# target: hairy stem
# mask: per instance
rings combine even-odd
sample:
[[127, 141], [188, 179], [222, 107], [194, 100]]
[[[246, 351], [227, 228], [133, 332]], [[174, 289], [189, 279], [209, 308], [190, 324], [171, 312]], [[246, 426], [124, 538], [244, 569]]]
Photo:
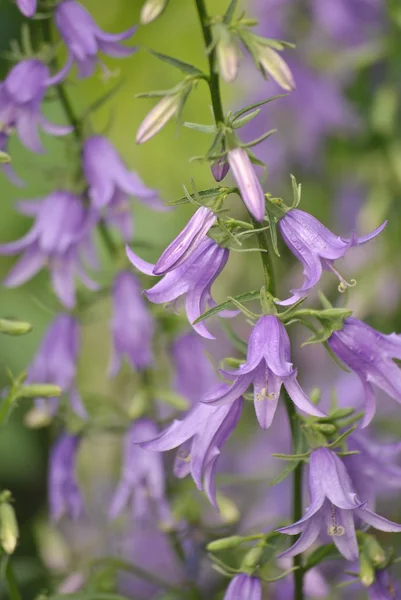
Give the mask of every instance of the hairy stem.
[[[224, 112], [221, 98], [219, 74], [216, 68], [216, 61], [215, 50], [211, 49], [212, 39], [209, 17], [204, 0], [195, 0], [197, 10], [208, 55], [209, 69], [209, 76], [208, 80], [214, 116], [216, 124], [224, 122]], [[266, 290], [275, 296], [276, 292], [275, 287], [274, 269], [266, 231], [259, 231], [257, 235], [259, 247], [266, 251], [261, 253]], [[303, 509], [302, 504], [302, 461], [295, 470], [293, 476], [293, 520], [298, 521], [302, 516]], [[302, 554], [293, 558], [293, 566], [298, 568], [294, 572], [294, 600], [304, 600], [303, 583]], [[296, 429], [298, 425], [295, 408], [287, 393], [285, 393], [285, 403], [291, 431], [293, 450], [295, 452]], [[255, 230], [263, 227], [251, 217]]]

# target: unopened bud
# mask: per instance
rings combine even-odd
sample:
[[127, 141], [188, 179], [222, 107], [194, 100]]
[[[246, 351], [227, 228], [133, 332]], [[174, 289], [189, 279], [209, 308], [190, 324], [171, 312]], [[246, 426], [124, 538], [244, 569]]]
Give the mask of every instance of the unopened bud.
[[258, 47], [257, 57], [260, 65], [265, 72], [273, 78], [280, 87], [287, 91], [292, 91], [295, 87], [295, 83], [290, 69], [285, 61], [281, 57], [277, 51], [264, 44], [259, 44]]
[[242, 199], [248, 210], [257, 221], [263, 221], [265, 214], [265, 198], [263, 190], [254, 170], [250, 159], [247, 153], [243, 148], [238, 147], [228, 151], [228, 161], [231, 171], [239, 189]]
[[31, 331], [32, 327], [30, 323], [20, 321], [16, 321], [7, 319], [0, 319], [0, 332], [5, 334], [18, 336], [23, 335]]
[[374, 567], [379, 568], [383, 568], [386, 562], [386, 556], [385, 552], [379, 543], [376, 538], [371, 535], [365, 535], [364, 538], [364, 547], [367, 554]]
[[7, 554], [12, 554], [15, 550], [19, 534], [17, 521], [13, 507], [7, 502], [2, 502], [0, 505], [0, 543], [2, 547]]
[[136, 137], [136, 143], [141, 144], [147, 141], [159, 132], [179, 109], [181, 102], [182, 94], [180, 93], [170, 95], [166, 96], [159, 101], [153, 109], [147, 115], [139, 127]]
[[323, 423], [318, 423], [313, 426], [315, 427], [322, 433], [327, 434], [325, 435], [330, 435], [336, 432], [336, 428], [333, 424]]
[[216, 46], [216, 51], [218, 66], [220, 74], [225, 81], [229, 83], [233, 81], [237, 78], [240, 57], [237, 45], [232, 35], [223, 27], [219, 26], [219, 30], [218, 33], [219, 39]]
[[225, 523], [229, 524], [234, 523], [238, 521], [240, 517], [240, 512], [236, 504], [232, 500], [227, 497], [223, 495], [218, 493], [217, 496], [217, 505], [218, 503], [221, 518]]
[[6, 164], [11, 162], [11, 158], [6, 152], [2, 151], [0, 151], [0, 164]]
[[28, 384], [20, 387], [18, 394], [19, 397], [24, 398], [51, 398], [58, 397], [62, 394], [62, 390], [59, 386], [51, 384]]
[[217, 540], [215, 540], [207, 545], [207, 550], [212, 552], [236, 547], [242, 543], [244, 539], [242, 536], [232, 536], [224, 538]]
[[373, 566], [371, 562], [365, 552], [361, 552], [359, 561], [360, 571], [360, 578], [361, 582], [364, 586], [368, 587], [374, 583], [375, 579], [375, 571]]
[[264, 549], [263, 546], [256, 546], [250, 550], [245, 556], [241, 564], [240, 569], [246, 572], [246, 571], [255, 569], [259, 563]]
[[214, 179], [218, 182], [222, 181], [225, 177], [229, 171], [229, 167], [228, 163], [224, 158], [220, 158], [215, 162], [211, 165], [211, 169]]
[[169, 0], [147, 0], [144, 4], [141, 10], [140, 16], [140, 20], [141, 24], [148, 24], [156, 19], [165, 9]]

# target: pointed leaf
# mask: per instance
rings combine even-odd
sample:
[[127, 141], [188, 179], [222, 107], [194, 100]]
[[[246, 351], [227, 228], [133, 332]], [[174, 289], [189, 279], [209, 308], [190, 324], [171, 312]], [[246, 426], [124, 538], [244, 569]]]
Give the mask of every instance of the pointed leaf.
[[276, 222], [273, 215], [268, 211], [267, 211], [266, 215], [269, 226], [270, 236], [273, 249], [275, 253], [280, 258], [280, 254], [278, 248], [278, 244], [277, 231]]
[[[205, 200], [210, 198], [214, 198], [224, 191], [224, 188], [209, 188], [209, 189], [198, 191], [197, 195], [200, 199]], [[177, 200], [170, 201], [168, 204], [173, 205], [179, 205], [184, 204], [189, 202], [189, 199], [185, 196]], [[195, 194], [190, 194], [190, 196], [195, 202], [196, 198]]]
[[[228, 300], [208, 310], [204, 313], [193, 322], [193, 324], [196, 324], [215, 315], [224, 310], [229, 309], [235, 309], [236, 307], [232, 300]], [[240, 303], [244, 303], [259, 299], [260, 295], [260, 290], [249, 292], [233, 297], [233, 300]]]
[[260, 112], [260, 109], [257, 109], [246, 115], [240, 118], [237, 118], [233, 119], [232, 124], [231, 122], [233, 128], [236, 129], [242, 128], [244, 126], [249, 122], [255, 118]]
[[204, 78], [207, 76], [201, 70], [194, 66], [188, 63], [182, 61], [173, 57], [157, 52], [153, 50], [148, 50], [152, 55], [169, 64], [177, 68], [183, 72], [186, 73]]
[[214, 125], [205, 125], [196, 123], [188, 122], [184, 122], [183, 126], [187, 128], [191, 129], [205, 133], [211, 134], [216, 132], [216, 126]]
[[232, 19], [238, 3], [238, 0], [231, 0], [230, 4], [229, 5], [223, 18], [223, 22], [228, 25], [231, 23]]
[[236, 119], [249, 112], [272, 101], [276, 100], [276, 99], [285, 97], [289, 94], [278, 94], [267, 99], [248, 106], [234, 113], [233, 118]]

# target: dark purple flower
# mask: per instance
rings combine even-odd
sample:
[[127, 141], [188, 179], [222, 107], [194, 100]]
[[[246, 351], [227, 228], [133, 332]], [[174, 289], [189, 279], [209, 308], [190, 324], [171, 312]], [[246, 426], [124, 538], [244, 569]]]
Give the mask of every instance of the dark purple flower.
[[207, 496], [212, 504], [217, 508], [214, 475], [221, 450], [238, 423], [241, 414], [243, 403], [242, 397], [238, 399], [230, 405], [219, 407], [211, 407], [201, 403], [196, 404], [182, 420], [175, 420], [167, 429], [154, 439], [141, 444], [142, 448], [154, 451], [165, 451], [180, 447], [175, 460], [174, 469], [175, 476], [182, 478], [191, 473], [195, 483], [200, 490], [204, 489]]
[[51, 450], [48, 487], [49, 491], [49, 502], [50, 514], [53, 520], [58, 520], [65, 516], [74, 519], [78, 519], [84, 512], [83, 500], [78, 485], [77, 479], [75, 473], [76, 456], [80, 437], [64, 433], [58, 439]]
[[161, 255], [156, 264], [153, 270], [153, 275], [163, 275], [174, 270], [185, 262], [194, 252], [205, 238], [207, 233], [216, 221], [216, 217], [210, 209], [205, 207], [200, 207], [191, 218], [186, 226]]
[[242, 573], [235, 576], [231, 581], [227, 589], [223, 600], [262, 600], [262, 588], [260, 579], [244, 573]]
[[[15, 185], [22, 188], [25, 184], [22, 179], [18, 177], [13, 168], [11, 164], [2, 164], [1, 167], [4, 173], [11, 182]], [[6, 133], [0, 131], [0, 151], [7, 152], [9, 137]]]
[[[145, 291], [147, 298], [152, 302], [158, 304], [173, 302], [183, 295], [186, 295], [186, 312], [190, 322], [199, 335], [211, 339], [215, 339], [206, 328], [203, 322], [194, 325], [193, 323], [207, 308], [216, 305], [211, 295], [211, 286], [223, 269], [228, 259], [229, 249], [221, 247], [211, 239], [207, 238], [202, 241], [183, 263], [173, 270], [165, 274], [161, 280], [153, 287]], [[155, 265], [148, 263], [137, 256], [131, 249], [126, 247], [127, 255], [131, 263], [140, 271], [148, 275], [154, 276]]]
[[159, 435], [154, 423], [148, 419], [141, 419], [133, 424], [128, 431], [124, 440], [123, 461], [121, 477], [109, 509], [109, 517], [113, 519], [120, 515], [130, 502], [132, 509], [132, 516], [135, 522], [152, 517], [151, 509], [153, 504], [159, 520], [166, 524], [171, 522], [171, 516], [165, 495], [165, 478], [162, 458], [159, 454], [155, 454], [142, 449], [138, 444], [144, 440]]
[[81, 258], [90, 248], [90, 236], [94, 221], [94, 217], [84, 206], [80, 198], [71, 192], [59, 190], [39, 201], [20, 202], [18, 206], [21, 213], [36, 219], [34, 224], [27, 234], [20, 239], [0, 246], [0, 254], [9, 255], [25, 252], [4, 280], [5, 287], [16, 287], [31, 279], [39, 271], [44, 267], [48, 267], [51, 274], [53, 288], [60, 301], [68, 308], [73, 308], [75, 304], [75, 277], [79, 277], [86, 286], [93, 290], [99, 289], [97, 284], [91, 280], [85, 271]]
[[354, 521], [356, 516], [366, 524], [382, 531], [393, 532], [401, 532], [401, 526], [378, 515], [366, 507], [365, 498], [359, 499], [353, 488], [351, 480], [343, 463], [335, 453], [326, 448], [319, 448], [311, 452], [309, 467], [309, 474], [308, 479], [310, 498], [310, 505], [305, 514], [299, 521], [289, 526], [279, 529], [280, 532], [290, 535], [302, 534], [291, 548], [283, 553], [280, 557], [294, 556], [307, 550], [316, 540], [321, 532], [325, 530], [332, 538], [340, 553], [348, 560], [357, 559], [359, 554]]
[[120, 369], [123, 357], [127, 357], [134, 368], [141, 369], [149, 367], [153, 363], [152, 340], [154, 329], [153, 319], [146, 307], [140, 291], [139, 285], [134, 275], [127, 271], [122, 271], [116, 276], [113, 286], [113, 296], [114, 306], [111, 324], [113, 344], [113, 356], [110, 367], [110, 374], [114, 377]]
[[68, 63], [70, 68], [74, 60], [78, 67], [79, 78], [85, 78], [91, 76], [97, 63], [101, 64], [100, 60], [97, 55], [100, 52], [116, 58], [121, 58], [129, 56], [135, 52], [137, 48], [121, 46], [120, 42], [129, 38], [134, 34], [136, 27], [132, 27], [119, 34], [110, 34], [99, 28], [88, 11], [78, 2], [74, 0], [65, 0], [57, 6], [55, 13], [55, 22], [61, 36], [68, 48]]
[[297, 381], [297, 372], [290, 360], [290, 341], [284, 326], [276, 316], [271, 315], [261, 317], [256, 324], [250, 335], [246, 362], [237, 369], [232, 371], [223, 371], [230, 378], [236, 378], [230, 388], [225, 385], [219, 387], [204, 397], [201, 401], [218, 406], [228, 404], [234, 401], [244, 393], [252, 383], [254, 390], [254, 402], [256, 414], [261, 427], [267, 429], [272, 423], [278, 404], [282, 384], [297, 407], [308, 414], [319, 417], [324, 417], [325, 413], [318, 409], [309, 399]]
[[315, 218], [311, 215], [299, 209], [293, 209], [288, 212], [279, 220], [278, 225], [283, 238], [290, 251], [303, 263], [305, 280], [301, 288], [291, 290], [293, 295], [287, 300], [280, 302], [281, 305], [291, 305], [307, 294], [318, 282], [322, 274], [322, 269], [333, 271], [344, 286], [348, 285], [333, 266], [334, 260], [342, 258], [350, 247], [364, 244], [378, 235], [386, 225], [387, 221], [368, 235], [358, 238], [354, 234], [350, 240], [336, 236]]
[[221, 158], [214, 162], [211, 166], [212, 175], [217, 182], [219, 182], [223, 180], [227, 174], [229, 170], [229, 165], [225, 158]]
[[15, 127], [21, 142], [30, 150], [37, 153], [42, 152], [43, 148], [37, 130], [39, 125], [49, 134], [57, 136], [66, 135], [72, 131], [72, 127], [56, 125], [47, 121], [40, 111], [42, 101], [45, 95], [47, 88], [60, 82], [65, 75], [65, 68], [52, 78], [48, 68], [42, 61], [35, 59], [27, 59], [21, 61], [11, 69], [6, 78], [0, 85], [0, 120], [2, 131], [7, 134]]
[[263, 221], [265, 214], [265, 198], [263, 190], [253, 167], [250, 159], [246, 151], [242, 148], [238, 147], [229, 151], [227, 155], [228, 163], [232, 174], [237, 184], [243, 201], [251, 215], [258, 221]]
[[388, 568], [383, 570], [377, 570], [375, 573], [375, 582], [368, 588], [369, 600], [401, 600], [401, 593], [398, 585], [395, 579], [389, 573]]
[[29, 18], [33, 17], [37, 9], [37, 0], [15, 0], [17, 1], [17, 5], [21, 13], [25, 16]]
[[364, 427], [370, 423], [376, 411], [376, 401], [372, 384], [380, 388], [397, 401], [401, 403], [401, 371], [392, 359], [401, 359], [401, 336], [394, 333], [389, 335], [382, 334], [356, 318], [349, 317], [344, 322], [343, 329], [333, 332], [328, 341], [331, 350], [351, 369], [359, 376], [364, 388], [365, 404], [365, 413], [362, 425]]
[[[27, 383], [42, 383], [58, 385], [64, 393], [68, 394], [72, 409], [79, 417], [86, 418], [86, 412], [76, 388], [75, 381], [80, 341], [80, 335], [79, 324], [71, 315], [61, 314], [52, 321], [45, 334], [33, 360], [28, 369], [27, 378]], [[59, 398], [47, 399], [40, 398], [35, 401], [38, 408], [53, 415], [57, 412]]]

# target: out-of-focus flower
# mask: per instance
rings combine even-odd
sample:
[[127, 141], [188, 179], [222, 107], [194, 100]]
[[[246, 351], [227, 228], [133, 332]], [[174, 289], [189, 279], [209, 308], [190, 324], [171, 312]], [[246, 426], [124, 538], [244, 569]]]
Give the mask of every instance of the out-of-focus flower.
[[33, 17], [37, 9], [37, 0], [17, 0], [17, 5], [21, 13], [25, 16], [29, 18]]
[[127, 47], [120, 44], [121, 41], [126, 40], [134, 34], [136, 27], [134, 26], [119, 34], [111, 34], [103, 31], [95, 22], [90, 14], [80, 3], [73, 0], [63, 0], [57, 7], [55, 13], [55, 22], [61, 36], [68, 48], [68, 64], [70, 69], [74, 61], [77, 65], [79, 78], [85, 78], [91, 76], [96, 65], [101, 63], [97, 53], [101, 52], [116, 58], [123, 58], [131, 55], [136, 51], [136, 47]]
[[335, 544], [340, 553], [348, 560], [357, 559], [359, 554], [355, 528], [354, 518], [357, 517], [367, 524], [382, 531], [393, 532], [401, 532], [401, 526], [378, 515], [366, 507], [365, 499], [359, 499], [353, 488], [351, 480], [344, 465], [335, 453], [326, 448], [319, 448], [312, 451], [310, 458], [308, 479], [310, 498], [310, 505], [305, 514], [299, 521], [289, 526], [280, 528], [280, 532], [290, 535], [302, 534], [290, 549], [282, 553], [281, 557], [287, 557], [294, 556], [305, 551], [315, 542], [320, 532], [325, 529]]
[[166, 525], [171, 523], [171, 516], [165, 495], [165, 478], [162, 457], [158, 454], [144, 450], [137, 445], [144, 440], [159, 435], [154, 423], [148, 419], [141, 419], [132, 425], [126, 435], [124, 441], [123, 461], [121, 478], [111, 502], [109, 510], [109, 517], [113, 519], [120, 515], [130, 502], [132, 507], [132, 516], [135, 522], [146, 519], [152, 519], [152, 503], [160, 521]]
[[21, 202], [17, 205], [21, 213], [36, 218], [35, 223], [27, 234], [17, 241], [0, 245], [0, 255], [11, 255], [24, 252], [22, 257], [12, 269], [4, 281], [5, 287], [16, 287], [31, 279], [39, 271], [44, 267], [48, 267], [51, 273], [52, 285], [55, 292], [62, 304], [68, 308], [73, 308], [75, 304], [75, 277], [79, 277], [86, 286], [93, 290], [99, 289], [97, 284], [91, 280], [85, 271], [80, 256], [87, 250], [90, 243], [90, 235], [94, 222], [93, 215], [84, 207], [80, 198], [71, 192], [59, 190], [54, 192], [42, 200]]
[[[31, 364], [28, 369], [27, 378], [27, 383], [45, 383], [58, 385], [64, 393], [68, 394], [70, 403], [73, 410], [79, 417], [86, 418], [86, 412], [76, 388], [75, 381], [80, 341], [79, 323], [70, 315], [62, 314], [53, 320], [46, 332]], [[58, 409], [59, 398], [48, 399], [38, 398], [35, 405], [41, 410], [53, 416]]]
[[230, 378], [236, 378], [230, 388], [225, 385], [220, 386], [205, 396], [202, 401], [216, 406], [225, 405], [233, 402], [244, 393], [252, 383], [254, 390], [254, 402], [256, 414], [261, 427], [267, 429], [272, 423], [278, 404], [282, 384], [296, 406], [308, 414], [319, 417], [326, 416], [309, 399], [297, 381], [297, 372], [290, 360], [290, 341], [284, 326], [277, 317], [270, 315], [260, 318], [253, 329], [249, 339], [247, 359], [237, 370], [223, 372]]
[[262, 600], [262, 588], [260, 579], [249, 575], [245, 573], [242, 573], [235, 576], [231, 581], [225, 593], [224, 600]]
[[313, 216], [299, 209], [294, 209], [287, 212], [278, 222], [278, 226], [285, 243], [294, 255], [303, 263], [305, 280], [301, 288], [291, 290], [292, 296], [286, 300], [280, 302], [281, 305], [288, 305], [292, 304], [307, 294], [319, 282], [323, 269], [333, 271], [344, 287], [348, 285], [338, 272], [333, 266], [334, 260], [344, 257], [349, 248], [366, 243], [375, 237], [383, 230], [387, 223], [387, 220], [379, 227], [369, 234], [358, 239], [354, 233], [350, 240], [336, 236]]
[[[208, 307], [216, 305], [211, 295], [211, 286], [223, 269], [228, 259], [229, 249], [221, 247], [212, 240], [208, 238], [203, 240], [189, 256], [175, 269], [165, 274], [161, 280], [153, 287], [145, 291], [147, 297], [152, 303], [161, 304], [176, 301], [181, 295], [186, 295], [186, 312], [190, 322], [199, 335], [210, 339], [214, 339], [205, 326], [203, 322], [194, 325], [193, 323]], [[128, 246], [127, 255], [131, 263], [140, 271], [148, 275], [154, 276], [155, 265], [148, 263], [137, 256]]]
[[237, 147], [227, 153], [227, 160], [233, 176], [238, 186], [243, 201], [249, 211], [256, 220], [263, 221], [265, 214], [265, 198], [263, 190], [251, 163], [250, 159], [246, 151], [242, 148]]
[[[16, 174], [11, 164], [7, 163], [1, 165], [1, 169], [2, 169], [4, 173], [13, 184], [19, 187], [23, 187], [25, 185], [21, 178]], [[0, 151], [7, 152], [8, 143], [9, 137], [6, 133], [0, 131]]]
[[49, 502], [50, 514], [53, 520], [58, 520], [65, 516], [74, 519], [78, 519], [84, 512], [83, 500], [78, 485], [77, 479], [75, 474], [76, 456], [79, 445], [79, 437], [65, 433], [60, 436], [54, 445], [51, 451], [49, 471]]
[[200, 490], [204, 489], [211, 503], [217, 508], [214, 478], [218, 458], [222, 448], [237, 425], [241, 414], [243, 402], [242, 397], [238, 399], [230, 405], [221, 407], [211, 407], [201, 403], [195, 405], [182, 420], [174, 420], [170, 426], [156, 438], [142, 443], [141, 447], [148, 450], [157, 451], [165, 451], [180, 447], [175, 460], [174, 471], [175, 475], [181, 478], [191, 473], [195, 483]]
[[152, 317], [146, 307], [140, 291], [138, 283], [134, 275], [127, 271], [122, 271], [116, 277], [113, 284], [113, 317], [111, 323], [113, 347], [113, 356], [110, 367], [110, 376], [115, 376], [120, 369], [124, 354], [128, 359], [134, 368], [143, 369], [150, 366], [153, 360], [152, 343], [154, 328]]
[[37, 153], [42, 152], [43, 148], [37, 131], [39, 124], [49, 135], [62, 136], [72, 132], [72, 126], [60, 126], [49, 122], [40, 112], [41, 104], [46, 92], [47, 88], [60, 82], [66, 74], [65, 68], [52, 78], [48, 67], [38, 59], [27, 59], [21, 61], [11, 69], [6, 78], [0, 85], [0, 122], [2, 131], [8, 135], [15, 126], [20, 141], [30, 150]]
[[401, 594], [400, 589], [395, 579], [391, 575], [388, 569], [376, 570], [374, 583], [368, 588], [369, 600], [401, 600]]
[[[329, 597], [330, 592], [330, 588], [326, 580], [318, 568], [314, 567], [305, 573], [304, 582], [304, 588], [305, 596], [309, 599], [325, 599]], [[294, 576], [291, 574], [274, 584], [274, 600], [280, 600], [289, 599], [294, 596]], [[280, 559], [279, 563], [283, 565], [284, 568], [289, 569], [291, 566], [291, 559]]]
[[330, 348], [338, 357], [342, 361], [357, 374], [363, 384], [365, 400], [365, 413], [362, 426], [367, 426], [371, 421], [376, 411], [376, 399], [372, 384], [374, 384], [400, 403], [401, 403], [401, 371], [392, 359], [401, 359], [401, 336], [394, 333], [389, 335], [382, 334], [358, 319], [350, 317], [344, 320], [343, 329], [333, 332], [328, 341]]

